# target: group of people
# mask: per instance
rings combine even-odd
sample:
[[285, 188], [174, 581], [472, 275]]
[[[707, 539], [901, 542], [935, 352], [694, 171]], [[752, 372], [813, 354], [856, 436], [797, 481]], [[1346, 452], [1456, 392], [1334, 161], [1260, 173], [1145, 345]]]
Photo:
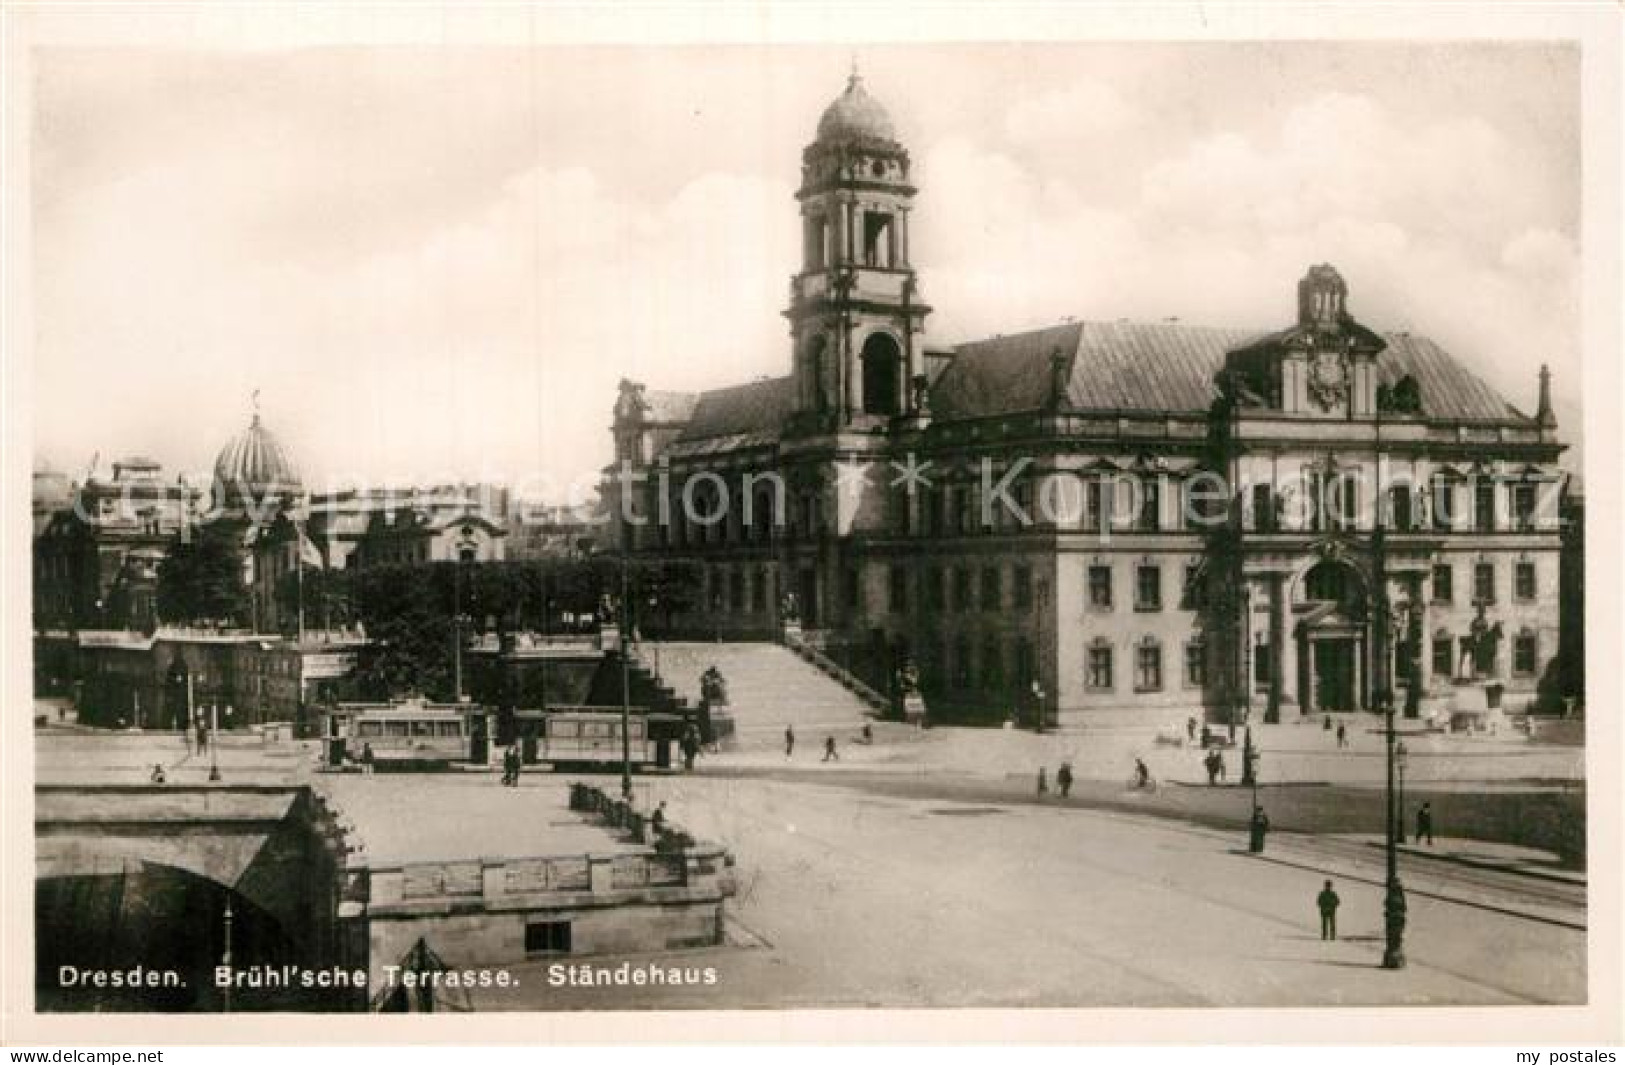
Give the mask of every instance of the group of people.
[[1222, 753], [1216, 749], [1210, 749], [1204, 760], [1204, 766], [1207, 773], [1209, 786], [1214, 786], [1219, 782], [1227, 779], [1227, 767]]
[[[833, 735], [828, 735], [824, 744], [822, 762], [840, 761], [836, 739]], [[797, 738], [792, 726], [787, 725], [785, 731], [785, 759], [792, 758]], [[861, 743], [873, 743], [873, 735], [871, 726], [866, 722], [863, 727]]]
[[[1069, 761], [1062, 761], [1055, 774], [1056, 788], [1061, 798], [1065, 798], [1069, 796], [1074, 780], [1074, 773]], [[1041, 766], [1038, 771], [1037, 782], [1037, 793], [1042, 796], [1049, 792], [1049, 786], [1045, 767]]]

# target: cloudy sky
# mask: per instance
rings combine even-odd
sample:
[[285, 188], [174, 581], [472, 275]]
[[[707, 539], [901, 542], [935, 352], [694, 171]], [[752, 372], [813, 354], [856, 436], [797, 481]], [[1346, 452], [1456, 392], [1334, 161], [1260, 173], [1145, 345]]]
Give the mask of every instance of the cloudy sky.
[[[34, 84], [35, 432], [39, 456], [78, 477], [92, 455], [151, 454], [173, 469], [207, 471], [220, 444], [248, 421], [251, 393], [312, 484], [492, 477], [558, 497], [609, 459], [609, 410], [622, 375], [662, 388], [698, 389], [787, 372], [786, 280], [798, 260], [798, 154], [846, 78], [852, 47], [688, 48], [344, 48], [246, 52], [123, 49], [42, 51]], [[1078, 317], [1132, 317], [1275, 328], [1291, 319], [1295, 282], [1309, 263], [1333, 261], [1351, 284], [1350, 310], [1379, 330], [1408, 330], [1436, 337], [1522, 408], [1532, 411], [1539, 363], [1552, 364], [1563, 427], [1579, 439], [1579, 52], [1561, 45], [1088, 44], [857, 47], [868, 88], [888, 107], [914, 158], [920, 190], [911, 241], [935, 341], [951, 342]]]

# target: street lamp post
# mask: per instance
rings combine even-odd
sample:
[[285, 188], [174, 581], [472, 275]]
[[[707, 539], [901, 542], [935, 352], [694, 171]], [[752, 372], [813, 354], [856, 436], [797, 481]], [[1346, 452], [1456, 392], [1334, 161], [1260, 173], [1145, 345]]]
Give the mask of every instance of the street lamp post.
[[[230, 896], [227, 895], [224, 914], [224, 947], [222, 957], [222, 965], [230, 974], [232, 963], [232, 937], [233, 915]], [[231, 1012], [231, 992], [233, 981], [228, 979], [223, 989], [223, 1002], [224, 1012]]]
[[630, 750], [630, 670], [628, 636], [627, 630], [629, 622], [627, 607], [630, 603], [629, 590], [629, 562], [623, 541], [620, 571], [619, 651], [621, 670], [622, 692], [621, 721], [622, 761], [621, 789], [623, 799], [629, 802], [632, 797]]
[[1405, 968], [1403, 942], [1407, 907], [1404, 891], [1398, 875], [1398, 849], [1395, 801], [1396, 754], [1393, 700], [1389, 698], [1385, 700], [1386, 782], [1386, 885], [1384, 907], [1385, 931], [1385, 949], [1382, 961], [1382, 968], [1396, 970]]
[[1397, 774], [1397, 816], [1394, 827], [1394, 831], [1397, 843], [1402, 844], [1406, 842], [1405, 817], [1404, 782], [1408, 759], [1408, 752], [1404, 741], [1400, 739], [1395, 749], [1395, 762]]
[[222, 780], [218, 766], [218, 709], [217, 704], [210, 703], [209, 747], [211, 759], [211, 765], [208, 779], [213, 783]]

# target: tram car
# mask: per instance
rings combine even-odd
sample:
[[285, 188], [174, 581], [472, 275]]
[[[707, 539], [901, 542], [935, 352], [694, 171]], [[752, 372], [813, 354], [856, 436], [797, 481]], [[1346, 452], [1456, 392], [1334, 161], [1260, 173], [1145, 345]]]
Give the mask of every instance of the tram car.
[[[431, 703], [421, 699], [402, 699], [383, 704], [340, 703], [326, 712], [323, 728], [327, 764], [336, 769], [365, 765], [369, 748], [373, 769], [412, 770], [444, 769], [456, 764], [488, 765], [500, 759], [500, 713], [482, 705], [465, 703]], [[515, 716], [513, 742], [519, 746], [525, 764], [543, 763], [560, 770], [619, 770], [623, 760], [621, 711], [602, 707], [557, 707], [546, 710], [521, 711]], [[669, 769], [686, 724], [680, 715], [643, 712], [641, 708], [630, 716], [626, 751], [634, 771], [646, 768]]]
[[489, 755], [488, 708], [467, 703], [434, 703], [415, 698], [394, 700], [385, 704], [340, 703], [326, 713], [323, 729], [327, 763], [335, 768], [366, 763], [369, 750], [372, 768], [411, 769], [447, 768], [454, 763], [485, 763]]

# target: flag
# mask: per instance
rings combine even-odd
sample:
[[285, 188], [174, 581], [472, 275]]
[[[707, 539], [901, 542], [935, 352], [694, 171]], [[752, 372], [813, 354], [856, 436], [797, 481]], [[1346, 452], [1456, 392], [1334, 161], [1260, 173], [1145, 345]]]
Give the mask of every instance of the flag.
[[311, 539], [300, 529], [299, 536], [299, 559], [301, 563], [323, 569], [324, 561], [319, 549]]

